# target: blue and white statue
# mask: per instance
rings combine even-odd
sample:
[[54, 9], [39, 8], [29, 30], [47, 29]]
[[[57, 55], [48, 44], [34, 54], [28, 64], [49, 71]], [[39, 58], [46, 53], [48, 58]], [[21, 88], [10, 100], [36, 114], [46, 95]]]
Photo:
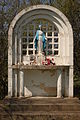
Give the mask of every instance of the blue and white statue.
[[35, 38], [35, 47], [38, 53], [38, 55], [42, 54], [43, 51], [44, 53], [46, 46], [46, 38], [42, 30], [41, 29], [41, 25], [39, 25], [39, 30], [37, 30]]

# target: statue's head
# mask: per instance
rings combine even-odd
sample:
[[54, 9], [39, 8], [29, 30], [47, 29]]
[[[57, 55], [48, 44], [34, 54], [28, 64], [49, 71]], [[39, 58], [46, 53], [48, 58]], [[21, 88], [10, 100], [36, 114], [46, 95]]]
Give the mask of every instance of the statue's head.
[[42, 27], [40, 23], [39, 28], [41, 31], [41, 27]]

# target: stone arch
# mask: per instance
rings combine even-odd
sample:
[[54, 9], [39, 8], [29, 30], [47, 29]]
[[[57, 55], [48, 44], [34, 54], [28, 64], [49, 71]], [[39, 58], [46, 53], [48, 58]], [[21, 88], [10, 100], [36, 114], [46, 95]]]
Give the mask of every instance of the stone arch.
[[[60, 75], [58, 80], [57, 83], [58, 89], [59, 87], [59, 83], [61, 86], [61, 70], [63, 66], [68, 67], [68, 69], [66, 69], [65, 76], [66, 76], [67, 86], [65, 89], [67, 90], [68, 88], [67, 96], [73, 96], [73, 77], [72, 79], [73, 73], [73, 34], [71, 25], [65, 15], [57, 9], [48, 5], [35, 5], [37, 6], [32, 6], [28, 8], [26, 8], [16, 15], [12, 22], [11, 22], [8, 33], [8, 69], [8, 96], [12, 97], [15, 93], [15, 96], [17, 96], [17, 92], [13, 92], [18, 90], [17, 89], [19, 88], [13, 87], [13, 81], [17, 84], [18, 77], [18, 73], [20, 76], [20, 80], [21, 78], [20, 85], [23, 85], [22, 81], [23, 81], [24, 72], [20, 70], [22, 69], [18, 67], [19, 71], [14, 69], [13, 63], [14, 65], [18, 65], [18, 56], [20, 61], [21, 61], [21, 56], [19, 52], [17, 55], [18, 49], [17, 51], [18, 41], [21, 46], [21, 29], [23, 24], [27, 24], [31, 21], [38, 18], [43, 18], [48, 20], [57, 27], [59, 31], [60, 45], [60, 55], [55, 57], [56, 64], [59, 68], [61, 66], [60, 70], [58, 74]], [[23, 86], [21, 86], [20, 91], [20, 95], [24, 95], [22, 94], [23, 90]], [[62, 94], [59, 94], [60, 90], [59, 88], [58, 91], [58, 96]], [[21, 51], [21, 47], [20, 45], [19, 47], [19, 51]], [[69, 79], [68, 77], [66, 73], [69, 73]], [[15, 81], [13, 80], [16, 79]], [[14, 61], [16, 62], [13, 62]]]
[[[71, 52], [73, 41], [73, 37], [70, 36], [73, 36], [72, 29], [72, 28], [68, 20], [64, 14], [57, 9], [48, 5], [35, 5], [37, 6], [32, 6], [28, 8], [26, 8], [16, 15], [12, 22], [11, 23], [9, 29], [8, 36], [9, 50], [8, 54], [10, 51], [9, 57], [10, 55], [10, 61], [12, 61], [11, 58], [12, 58], [11, 54], [12, 52], [12, 48], [13, 34], [15, 29], [15, 33], [16, 33], [20, 26], [27, 21], [30, 20], [30, 21], [40, 16], [43, 17], [43, 16], [50, 20], [59, 28], [61, 28], [60, 30], [60, 32], [62, 28], [65, 35], [65, 43], [69, 44], [66, 47], [66, 44], [63, 48], [65, 52], [65, 53], [64, 57], [66, 54], [66, 60], [69, 56], [70, 60], [68, 60], [68, 64], [72, 64], [73, 66], [72, 58], [73, 60], [73, 55], [72, 57], [73, 53]], [[13, 64], [11, 63], [13, 62], [9, 63], [11, 65]], [[62, 32], [61, 34], [63, 34]]]

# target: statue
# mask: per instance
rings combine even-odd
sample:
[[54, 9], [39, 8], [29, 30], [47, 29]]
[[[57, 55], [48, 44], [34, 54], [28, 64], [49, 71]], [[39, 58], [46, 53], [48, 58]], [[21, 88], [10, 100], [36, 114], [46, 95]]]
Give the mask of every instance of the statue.
[[39, 25], [39, 30], [37, 30], [35, 38], [35, 48], [39, 56], [41, 54], [45, 51], [46, 45], [46, 38], [42, 30], [41, 29], [41, 25]]
[[41, 53], [45, 53], [46, 43], [46, 38], [42, 30], [41, 29], [41, 25], [39, 25], [39, 30], [37, 30], [35, 38], [35, 48], [37, 52], [37, 58], [36, 58], [38, 65], [41, 65], [43, 60], [45, 59], [45, 56]]

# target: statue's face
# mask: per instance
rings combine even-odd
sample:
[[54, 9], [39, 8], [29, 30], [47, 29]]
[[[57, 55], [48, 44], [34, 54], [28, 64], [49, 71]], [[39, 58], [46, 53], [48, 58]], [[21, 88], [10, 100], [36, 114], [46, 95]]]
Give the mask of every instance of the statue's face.
[[41, 25], [39, 25], [39, 29], [41, 30]]

